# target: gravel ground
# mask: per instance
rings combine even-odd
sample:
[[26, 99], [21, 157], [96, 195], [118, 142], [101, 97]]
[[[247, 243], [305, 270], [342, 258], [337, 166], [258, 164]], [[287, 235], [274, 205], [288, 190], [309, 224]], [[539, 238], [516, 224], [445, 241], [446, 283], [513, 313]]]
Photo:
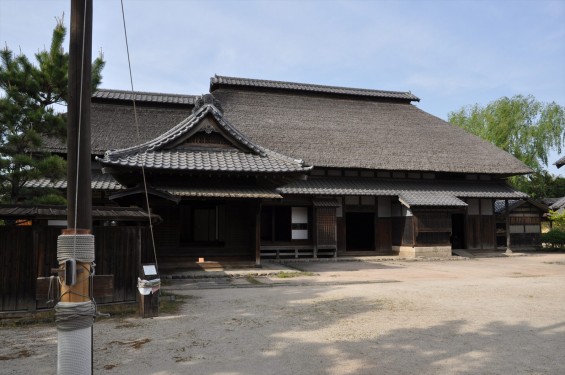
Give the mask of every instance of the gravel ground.
[[[99, 320], [94, 326], [94, 374], [214, 374], [218, 375], [275, 374], [565, 374], [565, 253], [505, 258], [486, 258], [462, 261], [418, 261], [297, 263], [292, 266], [316, 275], [284, 279], [273, 277], [257, 277], [253, 279], [221, 279], [203, 284], [197, 280], [174, 281], [165, 289], [186, 298], [179, 313], [151, 319], [113, 318]], [[0, 329], [0, 374], [54, 374], [56, 370], [57, 335], [54, 325]]]

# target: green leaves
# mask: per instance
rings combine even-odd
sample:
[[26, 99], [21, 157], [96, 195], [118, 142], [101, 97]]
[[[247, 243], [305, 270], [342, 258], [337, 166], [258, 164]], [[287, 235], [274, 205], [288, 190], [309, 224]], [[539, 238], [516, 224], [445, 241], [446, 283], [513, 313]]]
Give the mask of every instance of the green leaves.
[[[65, 160], [60, 157], [42, 152], [43, 140], [48, 137], [61, 139], [64, 143], [66, 136], [66, 115], [56, 109], [66, 105], [68, 94], [68, 71], [69, 57], [63, 46], [66, 30], [62, 19], [58, 19], [52, 35], [51, 47], [35, 54], [36, 66], [23, 54], [16, 55], [7, 46], [0, 50], [0, 89], [3, 94], [0, 98], [0, 202], [5, 201], [17, 202], [25, 198], [30, 202], [60, 202], [65, 199], [56, 191], [35, 191], [25, 188], [25, 184], [30, 180], [39, 178], [60, 179], [65, 177], [66, 169]], [[101, 73], [105, 63], [101, 54], [93, 63], [92, 72], [93, 91], [97, 88], [102, 78]]]
[[548, 153], [553, 149], [560, 153], [565, 140], [565, 108], [555, 103], [541, 103], [532, 96], [517, 95], [510, 98], [504, 97], [490, 103], [484, 107], [477, 104], [465, 107], [459, 110], [448, 114], [448, 121], [492, 143], [510, 153], [536, 171], [542, 171], [548, 164]]

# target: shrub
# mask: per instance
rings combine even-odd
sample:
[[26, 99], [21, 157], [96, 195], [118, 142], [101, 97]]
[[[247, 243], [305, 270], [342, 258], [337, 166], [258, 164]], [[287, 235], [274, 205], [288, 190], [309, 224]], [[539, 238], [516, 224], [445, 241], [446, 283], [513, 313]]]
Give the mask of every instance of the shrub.
[[553, 229], [548, 232], [541, 235], [542, 244], [543, 243], [550, 245], [552, 247], [565, 247], [565, 231], [563, 230], [557, 229]]
[[553, 227], [557, 229], [564, 230], [565, 230], [565, 210], [561, 209], [557, 211], [554, 211], [550, 210], [549, 213], [549, 218], [551, 221]]

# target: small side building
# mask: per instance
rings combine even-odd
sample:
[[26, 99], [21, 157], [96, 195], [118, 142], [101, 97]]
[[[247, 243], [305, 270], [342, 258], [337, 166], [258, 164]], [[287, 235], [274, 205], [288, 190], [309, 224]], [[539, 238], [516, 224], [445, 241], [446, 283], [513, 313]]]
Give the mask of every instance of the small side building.
[[541, 237], [542, 229], [541, 224], [549, 209], [547, 205], [531, 199], [521, 199], [519, 200], [509, 200], [507, 204], [504, 200], [497, 200], [495, 203], [497, 247], [506, 249], [509, 244], [510, 250], [534, 250], [542, 248]]

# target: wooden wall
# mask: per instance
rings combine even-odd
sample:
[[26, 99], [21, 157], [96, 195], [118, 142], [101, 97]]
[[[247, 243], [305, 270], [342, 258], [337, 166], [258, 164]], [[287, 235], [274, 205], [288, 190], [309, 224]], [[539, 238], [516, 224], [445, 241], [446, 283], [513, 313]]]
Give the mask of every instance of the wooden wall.
[[407, 216], [403, 217], [392, 217], [392, 245], [397, 246], [410, 246], [414, 244], [414, 229], [413, 216]]
[[390, 252], [392, 245], [392, 218], [377, 218], [375, 221], [375, 250], [377, 251]]
[[466, 235], [467, 245], [467, 249], [491, 249], [496, 248], [496, 231], [495, 216], [468, 215], [466, 219], [467, 221]]
[[428, 212], [419, 212], [415, 214], [416, 246], [446, 246], [450, 245], [450, 239], [452, 228], [451, 214], [447, 211], [432, 211]]
[[[15, 226], [0, 226], [0, 311], [31, 311], [48, 307], [44, 302], [36, 302], [36, 278], [51, 276], [51, 269], [58, 267], [56, 256], [57, 238], [61, 233], [61, 228], [56, 227], [38, 226], [21, 227]], [[94, 227], [96, 275], [114, 274], [114, 292], [113, 297], [97, 302], [102, 303], [135, 301], [137, 296], [137, 279], [140, 262], [154, 263], [148, 229], [143, 227], [133, 226], [121, 227]]]
[[258, 203], [251, 201], [229, 201], [221, 203], [225, 206], [225, 240], [214, 244], [193, 244], [181, 242], [181, 232], [184, 230], [180, 212], [180, 206], [169, 206], [155, 207], [154, 212], [163, 218], [163, 222], [154, 228], [155, 238], [159, 260], [165, 262], [169, 260], [183, 258], [183, 261], [194, 261], [201, 257], [210, 260], [255, 260], [255, 217]]

